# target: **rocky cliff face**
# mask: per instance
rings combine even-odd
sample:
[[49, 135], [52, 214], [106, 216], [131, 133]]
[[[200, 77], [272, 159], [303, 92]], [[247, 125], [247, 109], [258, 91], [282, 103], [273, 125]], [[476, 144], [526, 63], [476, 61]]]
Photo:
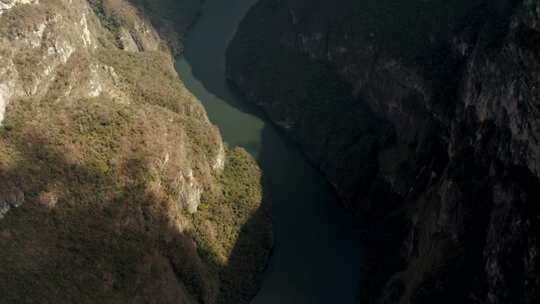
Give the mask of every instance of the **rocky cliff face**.
[[202, 13], [203, 0], [129, 0], [130, 3], [142, 10], [151, 21], [155, 28], [159, 31], [161, 36], [168, 44], [175, 55], [182, 54], [184, 47], [184, 37], [193, 23], [197, 20], [198, 16]]
[[216, 127], [210, 123], [202, 106], [181, 83], [174, 69], [170, 49], [146, 15], [128, 2], [120, 0], [52, 0], [44, 1], [2, 0], [0, 4], [0, 273], [0, 303], [244, 303], [253, 294], [271, 243], [269, 220], [262, 202], [261, 177], [256, 164], [244, 150], [225, 148]]
[[360, 298], [360, 303], [536, 303], [540, 297], [540, 262], [538, 258], [540, 227], [538, 144], [540, 69], [540, 2], [535, 0], [509, 1], [361, 1], [339, 0], [287, 1], [261, 0], [246, 17], [228, 52], [228, 77], [248, 98], [265, 109], [270, 118], [301, 144], [307, 154], [322, 170], [350, 209], [367, 228], [368, 254]]

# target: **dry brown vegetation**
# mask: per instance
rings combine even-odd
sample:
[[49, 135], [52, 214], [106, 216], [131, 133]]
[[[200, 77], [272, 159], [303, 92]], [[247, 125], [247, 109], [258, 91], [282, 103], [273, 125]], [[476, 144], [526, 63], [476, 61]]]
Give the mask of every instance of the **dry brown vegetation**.
[[[0, 134], [0, 180], [9, 182], [25, 192], [25, 204], [0, 222], [0, 231], [11, 236], [0, 241], [3, 250], [0, 271], [0, 286], [9, 287], [2, 297], [8, 303], [19, 303], [21, 299], [42, 299], [56, 303], [123, 303], [128, 302], [145, 303], [158, 293], [175, 293], [167, 290], [173, 286], [176, 294], [195, 295], [211, 303], [218, 298], [221, 303], [242, 303], [228, 300], [246, 297], [240, 290], [248, 290], [251, 295], [256, 287], [256, 274], [260, 273], [270, 249], [271, 239], [268, 215], [260, 206], [262, 199], [260, 173], [255, 162], [242, 150], [236, 149], [230, 152], [224, 173], [216, 177], [199, 173], [198, 178], [205, 181], [206, 191], [199, 213], [187, 216], [173, 192], [175, 176], [184, 166], [203, 164], [205, 155], [195, 153], [180, 123], [162, 123], [166, 121], [180, 122], [177, 114], [153, 105], [136, 107], [116, 103], [110, 100], [97, 98], [53, 103], [34, 100], [12, 103], [5, 126]], [[157, 170], [156, 164], [163, 156], [163, 151], [170, 151], [170, 166], [164, 171]], [[61, 295], [54, 294], [54, 290], [62, 290]], [[30, 285], [31, 292], [23, 292]]]
[[[161, 51], [132, 53], [119, 50], [115, 45], [110, 20], [99, 16], [105, 28], [100, 47], [96, 51], [75, 53], [68, 62], [56, 70], [55, 79], [43, 96], [11, 100], [0, 133], [0, 185], [25, 193], [21, 208], [12, 209], [0, 223], [0, 303], [166, 303], [246, 303], [255, 291], [258, 276], [269, 253], [271, 242], [270, 223], [266, 209], [260, 206], [263, 199], [261, 175], [255, 161], [242, 149], [230, 149], [223, 173], [213, 169], [212, 164], [222, 143], [217, 129], [208, 121], [204, 109], [179, 80], [173, 67], [170, 54]], [[118, 76], [113, 85], [128, 98], [119, 100], [103, 94], [95, 98], [63, 96], [67, 86], [80, 86], [86, 76], [74, 77], [92, 63], [112, 67]], [[179, 198], [179, 177], [191, 169], [204, 190], [200, 211], [192, 215], [187, 213]], [[120, 26], [137, 20], [137, 12], [121, 1], [89, 1], [107, 10], [105, 17], [113, 15], [121, 19]], [[39, 65], [39, 51], [19, 58], [15, 64], [23, 77], [32, 78], [32, 66]]]

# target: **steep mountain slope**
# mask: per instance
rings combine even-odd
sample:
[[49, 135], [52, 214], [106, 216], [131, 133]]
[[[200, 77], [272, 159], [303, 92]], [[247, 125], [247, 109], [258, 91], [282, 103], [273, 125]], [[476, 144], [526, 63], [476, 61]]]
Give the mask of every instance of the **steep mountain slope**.
[[181, 83], [174, 69], [170, 51], [148, 19], [128, 2], [117, 0], [5, 0], [0, 2], [0, 288], [0, 303], [244, 303], [253, 295], [271, 245], [270, 224], [263, 201], [260, 172], [255, 162], [242, 149], [226, 149], [216, 127], [210, 123], [202, 106]]
[[203, 0], [130, 0], [128, 1], [140, 9], [151, 21], [154, 26], [172, 49], [173, 53], [177, 55], [183, 52], [184, 37], [193, 23], [197, 20], [198, 16], [202, 13]]
[[347, 205], [367, 227], [371, 252], [363, 270], [366, 278], [361, 287], [360, 303], [536, 303], [540, 297], [540, 263], [538, 258], [540, 227], [538, 151], [540, 39], [540, 2], [535, 0], [511, 1], [443, 1], [261, 0], [245, 19], [228, 52], [228, 77], [249, 99], [264, 108], [270, 117], [301, 145], [308, 156], [321, 168]]

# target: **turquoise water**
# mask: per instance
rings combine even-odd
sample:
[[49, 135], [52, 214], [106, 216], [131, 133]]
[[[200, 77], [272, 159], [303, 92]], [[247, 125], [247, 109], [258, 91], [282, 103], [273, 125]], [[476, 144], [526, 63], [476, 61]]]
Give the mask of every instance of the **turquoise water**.
[[231, 146], [242, 146], [258, 160], [267, 181], [272, 200], [272, 216], [274, 227], [275, 247], [260, 291], [252, 304], [353, 303], [360, 280], [360, 247], [355, 235], [356, 228], [350, 215], [341, 208], [334, 193], [318, 170], [313, 168], [298, 148], [286, 139], [254, 109], [230, 89], [225, 78], [225, 54], [227, 46], [241, 20], [255, 0], [207, 0], [202, 17], [195, 25], [187, 38], [185, 56], [177, 60], [176, 67], [185, 84], [203, 103], [212, 122], [220, 128], [224, 140]]

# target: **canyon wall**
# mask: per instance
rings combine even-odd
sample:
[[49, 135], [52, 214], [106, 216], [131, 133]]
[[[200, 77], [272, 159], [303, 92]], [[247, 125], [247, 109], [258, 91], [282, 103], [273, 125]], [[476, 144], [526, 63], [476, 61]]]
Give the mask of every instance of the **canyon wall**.
[[540, 297], [540, 262], [538, 257], [540, 230], [539, 116], [540, 76], [540, 1], [444, 1], [260, 0], [245, 18], [228, 51], [228, 78], [248, 100], [260, 106], [283, 131], [301, 145], [307, 156], [319, 167], [364, 228], [367, 241], [363, 264], [359, 303], [536, 303]]
[[[129, 2], [116, 0], [2, 0], [0, 4], [0, 275], [0, 303], [247, 303], [254, 294], [271, 245], [271, 226], [265, 205], [260, 172], [254, 160], [244, 150], [225, 146], [216, 127], [210, 123], [202, 105], [183, 85], [175, 71], [171, 49], [181, 44], [165, 43], [172, 37], [157, 31], [150, 16]], [[185, 12], [186, 19], [193, 21], [197, 14], [196, 10]]]

